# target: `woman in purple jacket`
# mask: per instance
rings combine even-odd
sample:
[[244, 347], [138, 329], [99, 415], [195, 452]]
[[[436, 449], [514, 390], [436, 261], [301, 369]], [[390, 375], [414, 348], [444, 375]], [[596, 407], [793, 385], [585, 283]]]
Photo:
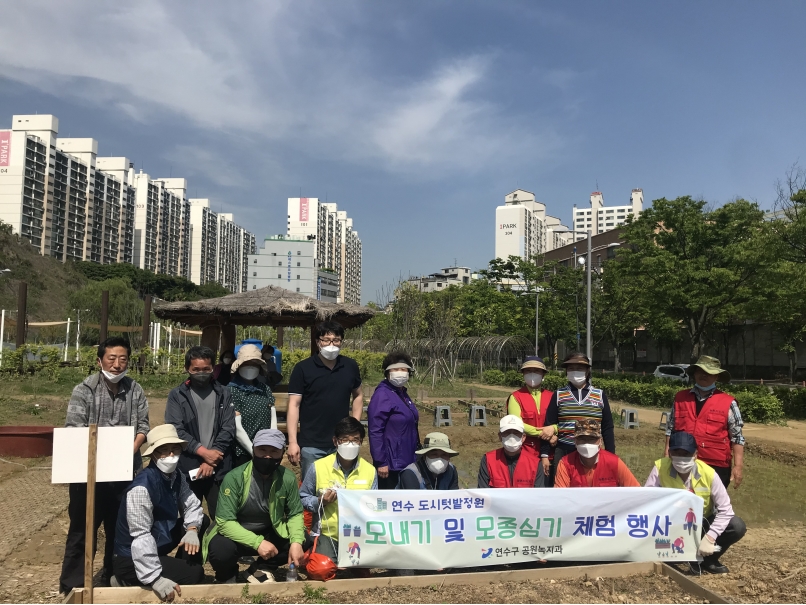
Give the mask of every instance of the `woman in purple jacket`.
[[391, 352], [384, 358], [383, 367], [385, 378], [375, 390], [367, 409], [370, 450], [374, 465], [377, 469], [379, 489], [395, 489], [400, 472], [416, 460], [415, 452], [419, 447], [418, 421], [419, 414], [405, 387], [413, 371], [413, 364], [410, 356], [402, 352]]

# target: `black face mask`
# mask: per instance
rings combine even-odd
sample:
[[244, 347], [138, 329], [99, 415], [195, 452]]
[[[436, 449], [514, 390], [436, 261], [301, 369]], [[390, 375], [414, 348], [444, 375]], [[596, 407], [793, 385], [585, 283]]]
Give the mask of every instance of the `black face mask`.
[[212, 373], [199, 373], [195, 374], [189, 374], [191, 386], [198, 388], [206, 388], [210, 383], [212, 379]]
[[253, 465], [256, 471], [262, 475], [268, 476], [273, 474], [281, 464], [281, 460], [272, 458], [253, 458]]

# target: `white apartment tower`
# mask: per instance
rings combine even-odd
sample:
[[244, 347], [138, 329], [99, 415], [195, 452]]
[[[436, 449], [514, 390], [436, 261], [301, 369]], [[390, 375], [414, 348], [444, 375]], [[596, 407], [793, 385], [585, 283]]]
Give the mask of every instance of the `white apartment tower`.
[[190, 280], [199, 285], [217, 281], [218, 219], [218, 215], [210, 210], [210, 201], [206, 199], [189, 199], [190, 211], [191, 236], [190, 253]]
[[287, 236], [296, 239], [304, 239], [314, 241], [315, 245], [317, 267], [337, 276], [339, 281], [338, 302], [346, 302], [360, 304], [361, 292], [361, 262], [362, 246], [358, 233], [354, 229], [352, 220], [345, 211], [339, 211], [336, 203], [323, 203], [317, 198], [288, 198], [288, 211]]
[[520, 189], [505, 195], [505, 204], [496, 208], [495, 258], [505, 259], [509, 256], [518, 256], [527, 260], [571, 242], [573, 238], [572, 232], [561, 223], [560, 219], [546, 214], [546, 205], [536, 200], [533, 193]]
[[578, 232], [582, 231], [597, 234], [617, 228], [624, 224], [630, 215], [639, 216], [643, 209], [643, 194], [642, 189], [632, 189], [629, 205], [605, 207], [602, 193], [597, 191], [590, 194], [590, 209], [578, 209], [575, 204], [573, 212], [574, 229]]

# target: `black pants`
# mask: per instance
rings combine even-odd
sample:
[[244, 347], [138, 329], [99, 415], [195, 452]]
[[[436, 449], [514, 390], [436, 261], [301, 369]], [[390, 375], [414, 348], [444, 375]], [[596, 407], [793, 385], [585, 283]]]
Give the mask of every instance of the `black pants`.
[[[746, 532], [746, 526], [743, 520], [735, 515], [730, 521], [727, 527], [717, 538], [715, 544], [721, 547], [721, 552], [716, 552], [703, 560], [704, 565], [716, 563], [729, 547], [736, 543], [743, 538]], [[715, 515], [711, 515], [703, 519], [702, 537], [704, 537], [713, 522]]]
[[[210, 523], [206, 516], [199, 531], [200, 546], [199, 551], [194, 555], [188, 555], [183, 546], [174, 557], [168, 556], [178, 545], [184, 535], [184, 521], [180, 518], [172, 531], [171, 538], [171, 544], [157, 551], [162, 569], [161, 576], [169, 579], [177, 583], [181, 586], [199, 584], [203, 583], [204, 573], [201, 546], [204, 532]], [[118, 581], [125, 585], [136, 586], [143, 585], [137, 577], [133, 558], [115, 554], [113, 558], [114, 574]]]
[[396, 471], [388, 470], [388, 478], [382, 478], [378, 475], [378, 489], [383, 490], [394, 490], [398, 483], [399, 476], [401, 471]]
[[[208, 559], [215, 572], [216, 582], [225, 582], [238, 574], [238, 558], [244, 556], [257, 556], [257, 550], [241, 543], [236, 542], [218, 533], [211, 539], [208, 549]], [[264, 538], [275, 546], [278, 550], [278, 554], [274, 557], [265, 561], [265, 565], [269, 567], [277, 567], [285, 565], [288, 561], [290, 542], [280, 538], [272, 531], [264, 533]], [[308, 550], [312, 542], [306, 534], [306, 539], [302, 550]]]
[[198, 479], [190, 482], [188, 476], [189, 486], [201, 503], [206, 498], [209, 517], [214, 521], [221, 480], [218, 482], [214, 476], [202, 479]]
[[712, 466], [716, 473], [720, 478], [726, 489], [730, 483], [731, 471], [731, 467], [720, 467]]
[[[68, 514], [70, 522], [66, 542], [59, 588], [64, 591], [84, 586], [84, 556], [86, 533], [86, 484], [82, 483], [69, 484], [69, 495]], [[93, 554], [97, 545], [97, 530], [103, 523], [105, 535], [105, 547], [103, 565], [106, 574], [111, 577], [115, 530], [122, 492], [128, 487], [128, 482], [109, 482], [105, 483], [96, 483], [94, 528], [92, 528]]]

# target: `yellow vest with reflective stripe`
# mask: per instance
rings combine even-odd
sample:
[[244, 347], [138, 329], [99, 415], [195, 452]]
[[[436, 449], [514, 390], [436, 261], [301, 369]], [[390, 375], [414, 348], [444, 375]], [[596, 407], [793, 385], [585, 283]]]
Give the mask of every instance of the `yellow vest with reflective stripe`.
[[[696, 462], [699, 478], [695, 477], [693, 471], [690, 478], [691, 482], [691, 488], [695, 494], [703, 499], [703, 516], [709, 516], [712, 512], [711, 491], [711, 487], [715, 473], [713, 468], [698, 459]], [[658, 470], [660, 483], [661, 487], [680, 489], [687, 489], [683, 481], [675, 470], [675, 477], [671, 473], [673, 469], [671, 458], [667, 457], [654, 462]]]
[[[316, 494], [320, 494], [320, 490], [330, 488], [335, 486], [342, 489], [357, 490], [369, 490], [374, 482], [376, 472], [374, 466], [359, 457], [354, 468], [345, 479], [343, 471], [336, 461], [336, 453], [315, 461], [314, 465], [316, 474]], [[328, 536], [334, 540], [338, 540], [339, 533], [338, 500], [325, 506], [320, 519], [320, 531], [322, 535]]]

